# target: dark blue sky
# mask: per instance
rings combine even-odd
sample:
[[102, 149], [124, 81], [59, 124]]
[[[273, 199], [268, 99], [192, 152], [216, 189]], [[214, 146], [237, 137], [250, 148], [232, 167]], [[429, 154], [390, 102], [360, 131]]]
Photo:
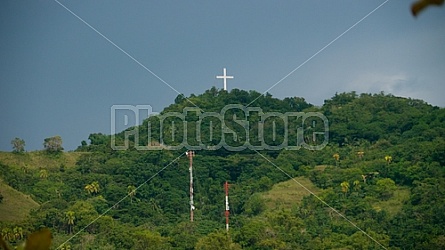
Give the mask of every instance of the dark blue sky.
[[[125, 54], [55, 1], [7, 1], [0, 1], [0, 105], [1, 109], [0, 130], [0, 151], [11, 151], [10, 141], [15, 137], [24, 138], [27, 150], [41, 149], [44, 138], [56, 135], [62, 136], [66, 150], [73, 150], [93, 132], [110, 133], [110, 107], [118, 104], [151, 105], [155, 111], [160, 111], [174, 101], [179, 91], [187, 96], [192, 93], [199, 94], [214, 86], [222, 89], [222, 81], [215, 78], [225, 68], [236, 78], [228, 82], [229, 89], [236, 88], [264, 92], [385, 1], [145, 1], [59, 1], [66, 7], [126, 52]], [[396, 95], [422, 99], [434, 105], [445, 107], [445, 8], [429, 8], [417, 18], [412, 17], [409, 10], [411, 1], [389, 1], [375, 11], [269, 91], [275, 97], [299, 96], [316, 105], [322, 105], [324, 100], [330, 98], [337, 92], [352, 91], [373, 93], [383, 91]], [[162, 81], [133, 60], [130, 55], [159, 77]]]

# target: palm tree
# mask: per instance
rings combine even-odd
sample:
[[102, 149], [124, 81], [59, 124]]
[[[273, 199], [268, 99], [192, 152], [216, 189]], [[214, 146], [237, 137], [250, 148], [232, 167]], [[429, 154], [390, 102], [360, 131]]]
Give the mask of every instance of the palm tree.
[[343, 191], [345, 196], [346, 196], [346, 194], [349, 190], [350, 184], [349, 186], [349, 182], [345, 181], [343, 181], [340, 185], [342, 189], [342, 193]]
[[61, 192], [57, 189], [56, 188], [55, 192], [59, 199], [60, 197], [61, 199]]
[[136, 194], [136, 187], [132, 185], [130, 185], [127, 187], [127, 191], [128, 195], [130, 198], [131, 204], [133, 199], [133, 198]]
[[364, 183], [366, 183], [367, 175], [361, 175]]
[[354, 190], [357, 191], [360, 189], [360, 181], [356, 180], [353, 182]]
[[16, 241], [22, 239], [23, 237], [23, 231], [22, 227], [15, 227], [13, 230], [14, 237]]
[[309, 210], [304, 208], [300, 208], [300, 216], [304, 217], [302, 218], [307, 218], [309, 216], [310, 212]]
[[386, 156], [385, 157], [385, 161], [388, 163], [386, 164], [390, 164], [392, 160], [392, 157], [388, 155]]
[[63, 250], [71, 250], [71, 246], [66, 244], [59, 249]]
[[91, 184], [87, 184], [84, 188], [89, 194], [95, 194], [99, 193], [100, 189], [100, 186], [98, 182], [96, 181], [92, 182]]
[[14, 240], [14, 234], [12, 230], [8, 228], [3, 228], [2, 231], [1, 235], [2, 235], [5, 240], [10, 242]]
[[92, 185], [88, 184], [83, 188], [89, 193], [87, 194], [92, 194], [94, 191], [94, 189]]
[[334, 158], [336, 162], [336, 166], [338, 166], [339, 158], [340, 160], [340, 155], [337, 153], [336, 152], [333, 156], [333, 158]]
[[160, 212], [160, 210], [161, 210], [156, 201], [154, 198], [150, 198], [149, 201], [150, 207], [152, 210], [152, 211], [156, 212]]
[[48, 177], [48, 173], [46, 169], [41, 169], [39, 173], [39, 177], [43, 179], [46, 179]]
[[387, 163], [386, 167], [384, 167], [385, 172], [385, 176], [387, 176], [389, 172], [389, 165], [392, 161], [392, 157], [388, 155], [386, 157], [385, 155], [385, 160]]
[[68, 226], [68, 233], [72, 233], [72, 229], [74, 225], [75, 215], [76, 214], [72, 211], [67, 211], [65, 214], [66, 219]]
[[95, 181], [91, 183], [91, 185], [93, 189], [93, 193], [97, 193], [96, 194], [98, 193], [100, 189], [100, 185], [99, 185], [98, 181]]

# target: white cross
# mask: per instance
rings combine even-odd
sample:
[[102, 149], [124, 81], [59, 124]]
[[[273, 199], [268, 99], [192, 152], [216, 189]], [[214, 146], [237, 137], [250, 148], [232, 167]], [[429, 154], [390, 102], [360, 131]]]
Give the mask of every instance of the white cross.
[[224, 85], [224, 90], [228, 91], [227, 90], [227, 79], [232, 79], [235, 77], [231, 76], [227, 76], [226, 73], [226, 68], [223, 68], [223, 75], [221, 76], [216, 76], [217, 79], [223, 79]]

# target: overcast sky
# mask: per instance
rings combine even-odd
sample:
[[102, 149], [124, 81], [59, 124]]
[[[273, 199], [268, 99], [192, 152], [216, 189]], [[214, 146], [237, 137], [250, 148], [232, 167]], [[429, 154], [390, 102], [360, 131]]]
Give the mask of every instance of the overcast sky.
[[192, 93], [199, 94], [214, 86], [222, 89], [222, 80], [214, 78], [226, 67], [228, 74], [236, 77], [228, 82], [229, 91], [234, 88], [264, 92], [295, 69], [300, 67], [269, 91], [273, 96], [281, 98], [292, 96], [304, 97], [310, 103], [321, 105], [337, 92], [351, 91], [376, 93], [382, 91], [396, 95], [421, 99], [433, 105], [445, 107], [445, 8], [429, 8], [417, 18], [412, 17], [409, 8], [412, 1], [388, 1], [375, 11], [385, 1], [208, 1], [59, 1], [0, 1], [0, 151], [11, 151], [11, 139], [18, 136], [26, 141], [26, 151], [41, 149], [44, 138], [56, 135], [62, 136], [65, 149], [73, 150], [93, 132], [110, 133], [110, 107], [118, 104], [151, 105], [154, 111], [160, 111], [174, 101], [179, 92], [188, 96]]

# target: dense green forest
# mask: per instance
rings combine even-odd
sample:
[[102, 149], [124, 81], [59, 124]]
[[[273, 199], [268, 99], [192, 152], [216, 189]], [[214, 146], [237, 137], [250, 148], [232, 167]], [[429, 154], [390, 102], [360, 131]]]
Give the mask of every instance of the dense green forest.
[[[37, 202], [23, 218], [13, 218], [1, 215], [0, 229], [4, 239], [14, 245], [19, 244], [29, 234], [45, 226], [53, 233], [53, 249], [315, 249], [445, 249], [445, 109], [432, 106], [422, 101], [383, 94], [340, 93], [325, 101], [323, 106], [317, 107], [298, 97], [279, 99], [253, 91], [233, 90], [229, 92], [213, 88], [200, 95], [180, 96], [160, 116], [173, 112], [183, 113], [185, 107], [198, 108], [206, 112], [220, 112], [225, 105], [232, 104], [261, 108], [262, 112], [284, 113], [289, 112], [320, 112], [329, 120], [328, 143], [320, 150], [312, 150], [302, 146], [299, 150], [249, 149], [233, 151], [223, 147], [213, 150], [196, 150], [193, 160], [194, 172], [194, 221], [190, 223], [189, 186], [189, 159], [185, 156], [186, 148], [175, 150], [136, 150], [133, 136], [123, 131], [115, 135], [117, 143], [122, 143], [127, 136], [132, 141], [126, 150], [112, 150], [110, 135], [92, 134], [73, 152], [51, 151], [0, 153], [1, 193], [8, 187]], [[273, 122], [264, 123], [264, 140], [269, 145], [280, 145], [286, 135], [291, 143], [321, 144], [321, 139], [311, 136], [313, 131], [322, 129], [322, 123], [309, 119], [299, 124], [305, 129], [300, 140], [295, 128], [291, 127], [287, 135], [282, 134], [283, 124], [272, 117]], [[159, 116], [151, 116], [140, 127], [127, 129], [140, 133], [138, 145], [160, 144], [161, 134], [174, 128], [166, 123], [162, 131], [157, 127]], [[239, 132], [237, 138], [227, 143], [239, 146], [259, 129], [260, 123], [252, 121], [249, 135], [242, 133], [242, 126], [232, 120], [232, 131]], [[226, 233], [224, 211], [225, 207], [223, 183], [230, 182], [230, 231]], [[190, 123], [186, 135], [190, 144], [194, 144], [196, 116], [191, 112], [185, 119]], [[221, 138], [212, 138], [202, 131], [202, 138], [210, 145], [216, 145]], [[0, 203], [0, 210], [10, 202], [14, 199], [2, 199]], [[244, 116], [240, 110], [236, 110], [227, 117]], [[252, 114], [247, 119], [258, 122], [259, 115]], [[250, 138], [252, 144], [258, 143], [258, 138]], [[168, 144], [173, 145], [175, 140], [171, 139]]]

